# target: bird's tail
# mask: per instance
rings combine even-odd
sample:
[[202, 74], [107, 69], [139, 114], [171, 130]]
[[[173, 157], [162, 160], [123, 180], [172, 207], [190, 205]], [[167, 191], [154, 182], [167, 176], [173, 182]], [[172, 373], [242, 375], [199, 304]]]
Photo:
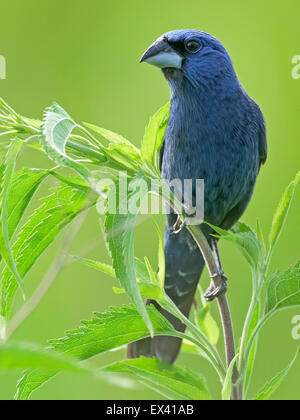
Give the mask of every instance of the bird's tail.
[[[178, 237], [168, 236], [165, 244], [166, 266], [165, 291], [185, 316], [188, 317], [190, 313], [198, 283], [205, 264], [202, 256], [197, 247], [191, 242], [189, 237], [183, 237], [181, 233]], [[182, 342], [182, 340], [174, 337], [163, 336], [161, 337], [148, 338], [133, 343], [128, 346], [128, 358], [133, 359], [141, 356], [150, 357], [155, 357], [171, 364], [175, 362], [179, 354]], [[175, 317], [166, 311], [153, 301], [149, 301], [148, 304], [154, 304], [156, 307], [174, 327], [178, 332], [185, 332], [185, 326]]]

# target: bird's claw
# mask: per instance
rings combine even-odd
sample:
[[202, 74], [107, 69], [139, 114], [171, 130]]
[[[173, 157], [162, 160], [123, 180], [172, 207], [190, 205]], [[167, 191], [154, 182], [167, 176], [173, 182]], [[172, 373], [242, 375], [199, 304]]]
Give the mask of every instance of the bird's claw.
[[183, 231], [186, 227], [188, 223], [188, 218], [186, 218], [183, 222], [182, 219], [179, 215], [178, 218], [175, 224], [172, 229], [172, 233], [176, 235]]
[[209, 288], [204, 295], [204, 297], [207, 302], [211, 302], [215, 299], [220, 297], [226, 294], [228, 289], [228, 281], [227, 277], [224, 274], [224, 272], [220, 272], [210, 277], [215, 278], [220, 277], [221, 281], [220, 286], [216, 287], [212, 284]]

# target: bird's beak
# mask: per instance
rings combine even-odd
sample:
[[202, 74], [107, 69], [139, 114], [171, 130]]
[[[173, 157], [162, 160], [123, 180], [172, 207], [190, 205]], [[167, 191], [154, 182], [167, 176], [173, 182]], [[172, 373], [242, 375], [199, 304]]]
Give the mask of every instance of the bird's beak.
[[181, 69], [182, 65], [183, 58], [175, 52], [175, 51], [168, 43], [166, 38], [160, 38], [153, 44], [149, 48], [144, 54], [140, 61], [141, 63], [144, 62], [155, 66], [162, 69], [167, 68], [174, 68]]

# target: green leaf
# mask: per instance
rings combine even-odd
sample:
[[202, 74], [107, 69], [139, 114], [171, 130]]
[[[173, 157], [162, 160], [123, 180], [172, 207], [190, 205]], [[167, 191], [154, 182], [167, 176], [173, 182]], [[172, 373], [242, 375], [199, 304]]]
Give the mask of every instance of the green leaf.
[[287, 376], [294, 364], [298, 355], [298, 351], [296, 355], [296, 356], [288, 366], [270, 381], [263, 387], [255, 397], [254, 400], [268, 400], [271, 396], [280, 386], [284, 380]]
[[[114, 268], [110, 265], [101, 262], [72, 255], [72, 257], [78, 261], [79, 262], [89, 267], [97, 270], [108, 275], [113, 278], [117, 278], [116, 275]], [[135, 264], [137, 280], [140, 281], [144, 283], [150, 283], [150, 279], [148, 271], [146, 265], [141, 261], [137, 258], [135, 258]]]
[[77, 360], [66, 356], [57, 352], [51, 351], [45, 351], [45, 349], [31, 343], [8, 343], [1, 347], [0, 348], [0, 369], [11, 370], [38, 369], [50, 369], [84, 373], [88, 370], [80, 365]]
[[157, 223], [155, 221], [154, 223], [157, 231], [159, 243], [158, 252], [158, 264], [159, 268], [158, 272], [158, 276], [160, 287], [162, 288], [164, 287], [165, 277], [165, 273], [166, 269], [165, 264], [166, 266], [165, 260], [164, 245], [163, 236], [159, 227]]
[[[102, 165], [107, 163], [107, 158], [100, 150], [98, 144], [98, 147], [89, 142], [83, 137], [72, 134], [69, 139], [66, 145], [66, 149], [68, 156], [73, 156], [71, 157], [89, 163], [93, 163], [97, 165]], [[78, 128], [82, 130], [84, 128], [80, 127]]]
[[[124, 381], [121, 377], [114, 374], [109, 374], [103, 370], [96, 369], [93, 365], [83, 363], [74, 358], [52, 350], [43, 348], [38, 345], [31, 343], [9, 342], [0, 348], [0, 370], [20, 370], [31, 369], [32, 372], [45, 372], [54, 374], [59, 371], [62, 371], [81, 374], [87, 374], [93, 378], [112, 383], [118, 386], [126, 386], [126, 388], [130, 385], [129, 381]], [[27, 382], [22, 389], [24, 396], [27, 392], [31, 394], [31, 387], [37, 385], [30, 382]]]
[[130, 373], [137, 379], [151, 388], [159, 392], [165, 397], [171, 400], [212, 400], [208, 392], [205, 379], [201, 376], [196, 374], [190, 370], [176, 366], [172, 366], [166, 363], [156, 359], [148, 359], [143, 357], [139, 359], [119, 362], [105, 368], [105, 371], [123, 373]]
[[194, 354], [194, 355], [199, 354], [199, 350], [196, 345], [186, 340], [183, 340], [181, 349], [181, 353]]
[[144, 262], [143, 262], [139, 259], [136, 256], [135, 259], [135, 266], [137, 279], [142, 282], [146, 284], [148, 283], [151, 284], [151, 281], [148, 270]]
[[113, 286], [112, 291], [113, 289], [113, 292], [117, 295], [125, 294], [125, 290], [121, 288], [118, 288]]
[[[45, 250], [54, 240], [64, 227], [72, 221], [80, 212], [94, 204], [94, 197], [90, 197], [90, 189], [76, 189], [69, 186], [60, 186], [54, 190], [51, 195], [42, 199], [42, 204], [31, 216], [20, 232], [15, 244], [13, 246], [13, 253], [20, 275], [24, 278], [25, 276], [36, 261]], [[11, 308], [18, 284], [10, 269], [7, 266], [2, 273], [2, 280], [0, 288], [0, 316], [2, 327], [9, 318]]]
[[48, 108], [45, 114], [44, 121], [43, 134], [41, 137], [41, 143], [49, 158], [58, 164], [69, 168], [76, 171], [81, 176], [89, 183], [91, 183], [92, 176], [89, 170], [84, 166], [70, 158], [66, 153], [66, 149], [67, 143], [72, 132], [78, 126], [62, 107], [57, 104], [54, 104]]
[[23, 280], [20, 275], [15, 262], [11, 248], [9, 231], [8, 224], [8, 204], [10, 189], [15, 168], [17, 158], [23, 144], [22, 142], [16, 139], [12, 141], [8, 150], [3, 166], [3, 170], [1, 175], [0, 204], [1, 217], [0, 220], [0, 252], [7, 265], [15, 277], [25, 300], [25, 295], [23, 283]]
[[7, 205], [7, 217], [8, 233], [10, 240], [24, 213], [34, 194], [41, 183], [49, 174], [48, 170], [23, 168], [23, 169], [15, 173], [12, 182], [9, 194]]
[[179, 338], [186, 339], [192, 342], [197, 345], [200, 354], [208, 360], [212, 365], [218, 374], [222, 381], [225, 375], [225, 370], [223, 367], [223, 363], [216, 349], [212, 345], [209, 340], [201, 330], [191, 321], [186, 317], [184, 315], [167, 294], [157, 286], [153, 286], [153, 288], [148, 288], [147, 290], [143, 290], [143, 296], [149, 300], [154, 300], [165, 310], [180, 320], [184, 324], [188, 327], [189, 335], [179, 333]]
[[[136, 276], [135, 261], [134, 237], [136, 224], [138, 215], [127, 210], [127, 214], [119, 214], [120, 210], [123, 206], [125, 201], [127, 205], [126, 207], [128, 210], [128, 203], [132, 196], [130, 194], [129, 197], [121, 195], [118, 187], [115, 196], [117, 204], [116, 209], [117, 209], [116, 214], [110, 213], [106, 213], [105, 222], [105, 227], [106, 239], [112, 259], [115, 272], [118, 279], [121, 285], [125, 290], [127, 294], [144, 319], [151, 333], [153, 332], [151, 322], [147, 311], [139, 290]], [[144, 179], [137, 179], [138, 183]]]
[[[146, 299], [152, 300], [156, 300], [163, 299], [164, 297], [162, 290], [157, 286], [153, 284], [149, 283], [139, 282], [138, 284], [141, 295]], [[117, 294], [124, 294], [126, 293], [124, 289], [113, 287], [113, 291]]]
[[289, 211], [292, 201], [294, 196], [295, 190], [300, 179], [300, 171], [295, 178], [287, 188], [284, 193], [276, 210], [273, 220], [271, 230], [269, 236], [269, 240], [271, 248], [275, 248], [274, 247], [278, 241], [279, 237], [281, 233]]
[[155, 163], [158, 167], [156, 158], [161, 147], [163, 143], [166, 129], [169, 121], [169, 114], [170, 102], [163, 107], [151, 118], [148, 126], [145, 133], [142, 143], [141, 151], [142, 157], [146, 162]]
[[238, 356], [237, 354], [234, 359], [232, 361], [227, 371], [223, 386], [222, 393], [222, 400], [226, 401], [231, 399], [232, 390], [232, 386], [233, 372]]
[[[258, 337], [254, 342], [250, 351], [247, 368], [245, 387], [246, 392], [247, 392], [251, 379], [253, 372], [254, 365], [257, 351], [258, 343]], [[251, 337], [255, 329], [259, 322], [260, 318], [260, 303], [258, 302], [254, 311], [250, 326], [248, 333], [247, 344], [248, 344]]]
[[198, 322], [199, 328], [207, 337], [213, 346], [216, 346], [219, 340], [219, 329], [217, 324], [210, 312], [210, 307], [208, 304], [207, 306], [199, 310], [198, 315]]
[[67, 141], [70, 135], [74, 129], [77, 125], [71, 118], [64, 109], [57, 104], [53, 104], [50, 108], [48, 108], [45, 114], [44, 128], [43, 131], [47, 141], [49, 147], [56, 151], [61, 156], [67, 157], [66, 152], [66, 147]]
[[[87, 123], [83, 123], [84, 126], [100, 135], [111, 143], [108, 149], [110, 151], [114, 151], [118, 152], [125, 157], [129, 158], [134, 161], [139, 162], [141, 159], [141, 155], [139, 149], [134, 146], [131, 142], [122, 136], [109, 130]], [[123, 163], [123, 158], [122, 161]]]
[[296, 265], [283, 272], [279, 273], [275, 273], [270, 279], [267, 286], [267, 293], [266, 314], [290, 307], [300, 306], [300, 260]]
[[259, 220], [257, 220], [257, 225], [256, 234], [258, 239], [261, 243], [263, 246], [264, 251], [266, 251], [266, 246], [264, 237], [261, 226]]
[[82, 189], [83, 191], [87, 191], [90, 187], [88, 183], [82, 178], [77, 176], [71, 175], [73, 176], [63, 175], [53, 170], [48, 171], [53, 177], [62, 182], [62, 183], [77, 189]]
[[[110, 312], [98, 314], [90, 321], [83, 322], [83, 326], [76, 330], [67, 332], [66, 337], [58, 340], [52, 340], [50, 350], [54, 350], [83, 361], [100, 354], [138, 340], [149, 337], [149, 331], [143, 320], [135, 308], [131, 307], [125, 307], [121, 308], [115, 308]], [[57, 372], [39, 369], [27, 372], [18, 385], [17, 399], [28, 399], [33, 391], [54, 376]], [[170, 323], [151, 305], [147, 310], [153, 326], [156, 335], [169, 335], [175, 332]]]
[[79, 262], [89, 267], [108, 275], [113, 278], [116, 278], [115, 272], [114, 268], [110, 265], [103, 263], [100, 262], [95, 260], [83, 258], [82, 257], [74, 256], [72, 255], [73, 258]]
[[[11, 239], [33, 195], [41, 183], [49, 173], [48, 171], [39, 169], [32, 169], [24, 168], [14, 174], [9, 192], [7, 203], [7, 217], [8, 237]], [[0, 179], [4, 169], [3, 164], [0, 168]], [[0, 259], [1, 261], [1, 254]]]
[[138, 283], [139, 289], [141, 294], [145, 299], [156, 300], [164, 299], [164, 291], [158, 286], [154, 284], [148, 283], [140, 282]]
[[145, 263], [146, 266], [148, 271], [151, 284], [154, 285], [159, 286], [159, 280], [157, 275], [154, 271], [148, 258], [146, 257], [144, 257]]
[[220, 235], [222, 239], [235, 243], [239, 248], [249, 264], [254, 268], [257, 268], [261, 262], [263, 257], [263, 247], [261, 243], [254, 232], [247, 224], [240, 222], [233, 227], [231, 231], [226, 231], [213, 225], [209, 225]]

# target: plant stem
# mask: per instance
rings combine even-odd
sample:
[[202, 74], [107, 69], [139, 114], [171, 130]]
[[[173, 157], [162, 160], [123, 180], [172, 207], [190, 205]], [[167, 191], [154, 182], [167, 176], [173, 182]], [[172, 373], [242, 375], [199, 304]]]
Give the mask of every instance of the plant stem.
[[207, 337], [186, 317], [182, 313], [180, 310], [168, 296], [165, 296], [165, 300], [157, 302], [166, 310], [182, 321], [188, 328], [192, 334], [198, 341], [198, 345], [205, 354], [216, 370], [218, 374], [221, 381], [225, 379], [226, 374], [226, 370], [223, 363], [217, 350], [211, 343]]
[[[222, 322], [225, 346], [227, 367], [228, 369], [236, 354], [232, 320], [227, 297], [224, 295], [218, 298], [218, 306]], [[187, 228], [196, 242], [202, 254], [210, 274], [213, 280], [215, 287], [219, 287], [221, 283], [222, 279], [219, 274], [215, 259], [212, 253], [212, 251], [207, 240], [199, 226], [187, 225]], [[232, 400], [237, 400], [242, 399], [242, 395], [240, 395], [238, 390], [234, 385], [233, 387], [232, 396]], [[239, 378], [239, 374], [236, 364], [233, 373], [233, 385], [236, 384]]]

